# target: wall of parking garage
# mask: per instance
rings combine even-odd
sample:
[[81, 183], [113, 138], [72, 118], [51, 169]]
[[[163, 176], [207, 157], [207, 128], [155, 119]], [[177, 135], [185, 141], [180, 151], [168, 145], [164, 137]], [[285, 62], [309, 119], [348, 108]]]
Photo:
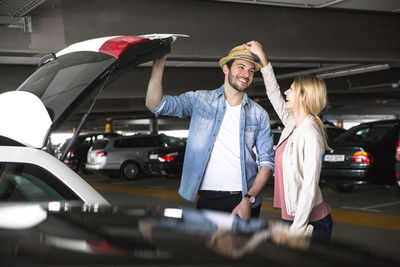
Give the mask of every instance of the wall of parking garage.
[[[398, 25], [400, 25], [400, 16], [396, 14], [348, 11], [329, 9], [318, 10], [226, 3], [211, 1], [179, 0], [149, 0], [145, 1], [123, 0], [108, 1], [104, 0], [66, 0], [50, 0], [31, 12], [33, 28], [32, 33], [0, 27], [0, 55], [40, 58], [43, 53], [54, 52], [74, 42], [101, 36], [121, 34], [132, 35], [157, 32], [185, 33], [192, 37], [180, 40], [174, 44], [170, 59], [209, 62], [216, 66], [208, 68], [168, 68], [165, 74], [164, 86], [167, 93], [176, 94], [191, 90], [217, 88], [222, 82], [222, 75], [216, 64], [217, 60], [226, 54], [232, 46], [248, 40], [256, 39], [262, 42], [272, 62], [351, 62], [355, 63], [372, 62], [399, 63], [400, 59]], [[144, 105], [144, 97], [150, 70], [149, 66], [138, 69], [127, 75], [103, 92], [94, 110], [102, 120], [110, 116], [129, 115], [146, 112]], [[0, 65], [0, 70], [5, 78], [0, 79], [0, 92], [15, 89], [33, 70], [35, 66], [11, 65]], [[360, 106], [366, 105], [370, 108], [370, 99], [367, 95], [355, 96], [339, 90], [346, 89], [346, 80], [329, 86], [330, 92], [337, 91], [331, 98], [332, 105], [337, 99], [348, 105], [342, 109], [348, 113], [351, 105], [358, 104], [351, 112], [360, 112]], [[262, 86], [249, 89], [249, 94], [254, 98], [265, 97]], [[265, 101], [260, 103], [270, 112], [270, 104]], [[282, 88], [286, 88], [291, 81], [281, 81]], [[366, 75], [358, 80], [367, 82], [370, 76]], [[392, 71], [400, 75], [398, 67]], [[387, 107], [388, 111], [397, 105]]]

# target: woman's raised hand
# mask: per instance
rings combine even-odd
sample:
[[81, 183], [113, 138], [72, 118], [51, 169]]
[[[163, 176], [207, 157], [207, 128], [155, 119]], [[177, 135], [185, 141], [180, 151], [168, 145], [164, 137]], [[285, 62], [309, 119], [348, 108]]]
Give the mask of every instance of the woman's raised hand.
[[261, 64], [263, 67], [269, 64], [267, 60], [261, 44], [258, 42], [253, 40], [244, 44], [244, 47], [249, 50], [252, 54], [256, 55], [260, 60]]

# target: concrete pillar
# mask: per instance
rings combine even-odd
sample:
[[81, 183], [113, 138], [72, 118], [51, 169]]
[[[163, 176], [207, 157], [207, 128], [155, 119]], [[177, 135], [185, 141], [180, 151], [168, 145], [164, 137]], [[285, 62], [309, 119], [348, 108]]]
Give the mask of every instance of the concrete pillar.
[[158, 132], [158, 119], [156, 118], [151, 118], [150, 121], [149, 125], [149, 129], [150, 133], [155, 134], [159, 133]]

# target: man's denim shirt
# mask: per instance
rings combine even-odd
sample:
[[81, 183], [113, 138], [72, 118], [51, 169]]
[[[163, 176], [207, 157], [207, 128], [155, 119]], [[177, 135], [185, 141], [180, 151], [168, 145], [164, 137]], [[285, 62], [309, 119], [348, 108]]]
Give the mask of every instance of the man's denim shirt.
[[[202, 91], [188, 92], [178, 96], [172, 96], [164, 95], [159, 105], [151, 111], [157, 116], [162, 115], [174, 116], [182, 118], [191, 117], [190, 123], [179, 194], [187, 200], [194, 201], [200, 185], [226, 110], [226, 103], [222, 85], [220, 88], [209, 91]], [[242, 176], [242, 195], [246, 194], [248, 190], [252, 185], [258, 172], [258, 168], [253, 147], [256, 147], [260, 167], [265, 166], [274, 171], [274, 161], [273, 140], [270, 128], [269, 118], [267, 112], [259, 105], [247, 97], [246, 92], [243, 97], [240, 119], [240, 153]], [[258, 196], [253, 206], [258, 206], [261, 202], [261, 196]]]

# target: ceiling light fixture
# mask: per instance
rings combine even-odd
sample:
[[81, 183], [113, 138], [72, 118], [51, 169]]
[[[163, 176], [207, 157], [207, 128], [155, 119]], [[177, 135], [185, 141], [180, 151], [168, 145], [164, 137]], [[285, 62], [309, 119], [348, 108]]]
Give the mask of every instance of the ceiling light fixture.
[[381, 70], [385, 70], [390, 68], [390, 64], [374, 64], [372, 65], [365, 65], [349, 68], [333, 71], [326, 72], [318, 74], [316, 76], [322, 79], [326, 79], [338, 77], [346, 76], [364, 73], [377, 71]]
[[258, 0], [215, 0], [213, 1], [228, 2], [239, 3], [265, 5], [276, 6], [287, 7], [308, 8], [322, 8], [337, 4], [346, 1], [344, 0], [340, 0], [322, 1], [318, 1], [322, 3], [318, 4], [311, 4], [307, 2], [305, 3], [296, 3], [299, 1], [280, 1]]

